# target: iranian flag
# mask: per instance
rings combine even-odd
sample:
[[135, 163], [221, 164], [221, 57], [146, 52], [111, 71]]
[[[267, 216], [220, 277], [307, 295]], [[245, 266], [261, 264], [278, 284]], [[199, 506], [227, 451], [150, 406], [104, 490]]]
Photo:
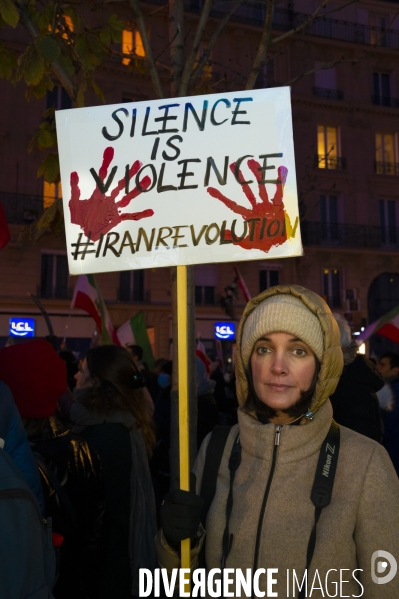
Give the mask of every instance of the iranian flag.
[[201, 340], [199, 337], [196, 350], [196, 355], [205, 365], [207, 374], [210, 374], [211, 371], [210, 366], [211, 365], [211, 361], [207, 355], [205, 346]]
[[81, 309], [89, 314], [94, 320], [101, 335], [103, 344], [110, 344], [114, 343], [120, 345], [119, 341], [111, 321], [103, 298], [94, 276], [90, 274], [88, 275], [80, 275], [78, 278], [71, 304], [71, 309], [76, 308]]
[[234, 266], [234, 270], [236, 275], [236, 280], [240, 288], [244, 298], [247, 303], [251, 298], [251, 294], [250, 294], [246, 284], [239, 270], [235, 267]]
[[139, 345], [143, 350], [143, 359], [149, 370], [153, 370], [154, 357], [143, 314], [142, 312], [141, 312], [122, 325], [117, 329], [116, 334], [120, 345], [124, 346], [131, 344]]
[[377, 334], [385, 337], [396, 343], [399, 343], [399, 305], [378, 320], [371, 324], [362, 332], [357, 337], [357, 342], [363, 343], [366, 340], [373, 334]]

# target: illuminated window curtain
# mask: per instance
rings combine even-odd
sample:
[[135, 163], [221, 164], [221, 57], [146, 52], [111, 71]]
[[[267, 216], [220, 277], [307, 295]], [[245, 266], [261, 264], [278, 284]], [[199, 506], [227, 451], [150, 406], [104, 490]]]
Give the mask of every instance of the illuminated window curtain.
[[62, 197], [62, 190], [61, 183], [56, 184], [43, 181], [43, 209], [49, 208], [53, 204], [55, 200]]
[[135, 45], [134, 50], [136, 55], [140, 57], [145, 57], [145, 52], [143, 43], [141, 35], [139, 31], [135, 29], [134, 33], [134, 37]]
[[390, 134], [376, 133], [376, 158], [377, 162], [386, 163], [395, 163], [395, 142], [394, 135]]
[[318, 137], [318, 168], [337, 168], [338, 150], [338, 131], [336, 127], [330, 127], [319, 124], [317, 133]]
[[[122, 33], [122, 52], [124, 55], [127, 54], [132, 54], [133, 50], [133, 32], [129, 30], [123, 30]], [[130, 63], [130, 58], [125, 56], [122, 60], [122, 64], [125, 65], [129, 65]]]
[[[145, 52], [143, 43], [142, 38], [138, 30], [130, 31], [132, 30], [123, 30], [122, 35], [122, 54], [134, 55], [140, 57], [145, 57]], [[125, 56], [122, 60], [122, 64], [129, 65], [131, 58]]]

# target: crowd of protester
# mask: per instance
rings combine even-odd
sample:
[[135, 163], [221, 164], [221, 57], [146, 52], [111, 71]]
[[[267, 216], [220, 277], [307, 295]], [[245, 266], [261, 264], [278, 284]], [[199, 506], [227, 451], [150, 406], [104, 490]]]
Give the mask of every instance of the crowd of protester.
[[[33, 496], [32, 506], [26, 508], [31, 535], [42, 534], [46, 523], [47, 536], [53, 534], [54, 555], [50, 555], [43, 536], [36, 551], [35, 562], [30, 554], [35, 544], [18, 547], [18, 568], [9, 560], [10, 578], [23, 563], [33, 563], [12, 585], [2, 570], [0, 577], [0, 596], [10, 599], [32, 596], [60, 599], [126, 599], [139, 596], [138, 573], [140, 568], [154, 569], [158, 563], [155, 539], [162, 520], [161, 506], [170, 489], [170, 435], [172, 376], [172, 362], [165, 358], [157, 359], [151, 372], [143, 361], [143, 350], [135, 344], [124, 348], [111, 345], [94, 347], [84, 356], [77, 356], [65, 348], [58, 352], [46, 340], [33, 340], [0, 349], [0, 495], [10, 482], [10, 467], [19, 481], [14, 484]], [[386, 449], [399, 475], [399, 354], [390, 352], [381, 356], [376, 365], [358, 352], [347, 322], [336, 314], [344, 366], [338, 382], [330, 396], [334, 419], [337, 423], [371, 439]], [[237, 399], [235, 373], [225, 371], [220, 360], [204, 360], [196, 355], [197, 407], [197, 448], [218, 425], [237, 426]], [[319, 376], [320, 363], [324, 358], [324, 350], [318, 355], [312, 340], [309, 344], [317, 355], [315, 377]], [[0, 520], [6, 517], [11, 524], [15, 515], [2, 510], [0, 499]], [[257, 391], [256, 384], [251, 378], [245, 382], [248, 393]], [[245, 410], [263, 420], [254, 403]], [[56, 563], [56, 583], [47, 571]], [[269, 330], [256, 330], [255, 337], [276, 330], [269, 326]], [[172, 536], [170, 544], [173, 550], [180, 539]], [[1, 541], [0, 554], [8, 545]], [[237, 385], [242, 393], [242, 381]]]

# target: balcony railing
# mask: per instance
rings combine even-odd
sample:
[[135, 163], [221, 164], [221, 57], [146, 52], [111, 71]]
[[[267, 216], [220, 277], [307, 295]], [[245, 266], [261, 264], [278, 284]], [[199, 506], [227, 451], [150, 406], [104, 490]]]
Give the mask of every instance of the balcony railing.
[[372, 103], [376, 105], [392, 107], [399, 108], [399, 99], [397, 98], [388, 97], [376, 95], [372, 95]]
[[[308, 25], [304, 31], [309, 34], [354, 43], [399, 49], [399, 31], [380, 27], [376, 27], [320, 16]], [[236, 11], [230, 19], [257, 26], [264, 26], [266, 2], [245, 1]], [[295, 28], [302, 24], [309, 18], [309, 14], [295, 12], [289, 9], [276, 8], [274, 12], [273, 29], [285, 31]], [[200, 12], [204, 0], [185, 0], [185, 7], [187, 11]], [[230, 9], [230, 2], [222, 3], [210, 14], [217, 18], [222, 16]], [[158, 4], [166, 4], [166, 0], [147, 0], [151, 3]]]
[[332, 157], [328, 155], [319, 155], [321, 154], [315, 156], [315, 164], [319, 169], [334, 170], [346, 170], [347, 166], [346, 157]]
[[385, 162], [376, 161], [374, 164], [374, 169], [376, 174], [389, 175], [394, 175], [398, 176], [399, 174], [399, 163], [395, 163]]
[[337, 100], [343, 100], [343, 91], [332, 89], [323, 88], [317, 87], [313, 87], [313, 95], [319, 97]]
[[34, 195], [0, 192], [0, 200], [8, 223], [13, 224], [30, 224], [43, 213], [43, 197]]
[[365, 248], [386, 250], [399, 249], [399, 230], [395, 227], [385, 227], [351, 224], [326, 223], [305, 221], [301, 223], [301, 234], [304, 245], [318, 245], [353, 248]]

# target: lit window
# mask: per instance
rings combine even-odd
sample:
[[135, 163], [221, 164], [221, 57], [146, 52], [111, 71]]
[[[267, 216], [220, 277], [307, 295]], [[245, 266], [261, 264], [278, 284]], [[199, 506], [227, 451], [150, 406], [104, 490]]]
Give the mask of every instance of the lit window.
[[43, 206], [45, 209], [50, 207], [54, 203], [56, 199], [62, 198], [62, 191], [61, 182], [57, 184], [44, 181], [43, 184]]
[[339, 140], [338, 129], [335, 127], [320, 125], [318, 127], [318, 167], [325, 169], [335, 169], [339, 168]]
[[[74, 28], [72, 20], [70, 16], [64, 14], [63, 17], [66, 27], [71, 32], [75, 31], [74, 30]], [[67, 32], [64, 32], [62, 36], [63, 38], [68, 39], [68, 35]]]
[[141, 35], [139, 31], [135, 29], [134, 33], [135, 45], [134, 50], [136, 55], [141, 57], [145, 57], [145, 52], [143, 43]]
[[[55, 33], [59, 33], [62, 32], [62, 36], [64, 39], [68, 39], [68, 35], [67, 30], [68, 28], [69, 32], [73, 32], [74, 31], [74, 27], [73, 22], [70, 16], [63, 14], [62, 17], [61, 23], [61, 27], [56, 26], [55, 31]], [[52, 32], [52, 26], [50, 23], [48, 26], [48, 30]]]
[[399, 174], [399, 167], [397, 162], [396, 134], [379, 133], [375, 133], [376, 157], [376, 173], [381, 174], [395, 175]]
[[[124, 55], [127, 54], [132, 54], [133, 52], [133, 32], [128, 30], [123, 30], [122, 33], [122, 52]], [[127, 65], [130, 63], [130, 58], [124, 57], [122, 60], [122, 64]]]
[[[139, 31], [137, 29], [133, 30], [122, 30], [122, 52], [124, 55], [133, 55], [141, 57], [145, 57], [145, 52], [143, 43], [142, 38]], [[131, 58], [127, 56], [124, 56], [122, 60], [122, 64], [126, 65], [130, 65]]]

